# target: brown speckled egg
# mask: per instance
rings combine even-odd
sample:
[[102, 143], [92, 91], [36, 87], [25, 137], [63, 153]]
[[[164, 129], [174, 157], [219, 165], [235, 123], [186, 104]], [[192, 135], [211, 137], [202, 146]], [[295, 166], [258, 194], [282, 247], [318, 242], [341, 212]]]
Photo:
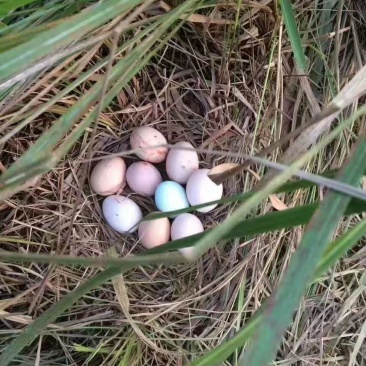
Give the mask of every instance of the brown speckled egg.
[[142, 148], [147, 148], [137, 152], [136, 151], [136, 155], [145, 161], [153, 163], [159, 163], [165, 161], [168, 151], [168, 147], [160, 147], [152, 149], [150, 148], [154, 146], [167, 144], [167, 141], [163, 135], [157, 130], [151, 127], [146, 126], [144, 127], [140, 127], [136, 129], [131, 133], [130, 140], [130, 145], [133, 150]]
[[138, 236], [141, 242], [145, 248], [150, 249], [168, 242], [170, 237], [170, 223], [168, 218], [161, 218], [153, 220], [144, 221], [140, 223], [138, 231]]
[[98, 194], [103, 196], [107, 196], [116, 193], [124, 187], [125, 183], [126, 165], [123, 159], [119, 157], [113, 157], [101, 160], [97, 163], [92, 172], [90, 178], [90, 185], [93, 191]]
[[147, 162], [135, 162], [129, 166], [126, 173], [126, 177], [127, 183], [132, 190], [137, 193], [142, 195], [153, 196], [155, 193], [157, 186], [162, 182], [162, 178], [160, 173], [156, 167], [151, 164]]

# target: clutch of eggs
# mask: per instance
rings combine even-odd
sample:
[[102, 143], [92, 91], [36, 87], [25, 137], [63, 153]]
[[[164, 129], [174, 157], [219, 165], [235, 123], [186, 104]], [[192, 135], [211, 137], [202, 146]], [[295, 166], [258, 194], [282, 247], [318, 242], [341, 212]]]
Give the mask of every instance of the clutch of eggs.
[[[130, 146], [143, 161], [134, 162], [126, 170], [126, 165], [123, 159], [119, 157], [114, 157], [102, 160], [96, 164], [90, 177], [90, 184], [93, 191], [98, 194], [108, 197], [103, 201], [102, 210], [106, 221], [117, 233], [133, 233], [138, 229], [138, 236], [141, 243], [148, 249], [167, 243], [170, 239], [175, 240], [196, 234], [204, 231], [202, 223], [195, 215], [188, 213], [175, 216], [171, 225], [168, 218], [164, 218], [142, 221], [142, 212], [138, 205], [130, 198], [119, 195], [127, 182], [132, 191], [144, 196], [154, 196], [156, 206], [160, 212], [174, 211], [220, 199], [223, 193], [223, 185], [217, 185], [208, 177], [209, 169], [199, 169], [199, 158], [192, 145], [185, 141], [177, 142], [170, 151], [166, 146], [167, 141], [161, 133], [152, 127], [139, 127], [132, 132], [130, 138]], [[170, 180], [164, 182], [160, 172], [153, 164], [165, 161], [166, 172]], [[182, 255], [188, 259], [194, 258], [194, 247], [180, 248]], [[209, 212], [218, 205], [214, 204], [198, 209], [201, 212]], [[182, 185], [186, 185], [185, 189]]]

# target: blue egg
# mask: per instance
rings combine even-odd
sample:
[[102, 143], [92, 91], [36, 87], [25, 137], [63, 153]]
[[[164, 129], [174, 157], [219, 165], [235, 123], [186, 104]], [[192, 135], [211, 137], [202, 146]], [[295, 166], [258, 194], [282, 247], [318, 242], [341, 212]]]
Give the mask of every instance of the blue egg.
[[186, 194], [185, 189], [179, 184], [175, 182], [171, 181], [165, 181], [160, 184], [157, 188], [155, 194], [155, 202], [157, 207], [161, 212], [165, 212], [177, 210], [189, 207], [189, 203]]

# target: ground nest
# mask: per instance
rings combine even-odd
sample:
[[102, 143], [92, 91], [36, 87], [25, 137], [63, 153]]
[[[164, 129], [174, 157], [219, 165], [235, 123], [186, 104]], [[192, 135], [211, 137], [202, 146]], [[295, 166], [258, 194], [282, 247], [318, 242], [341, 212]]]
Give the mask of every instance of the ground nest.
[[[253, 154], [290, 129], [291, 123], [275, 124], [277, 73], [268, 74], [273, 83], [266, 83], [271, 37], [275, 22], [272, 12], [265, 7], [254, 12], [242, 26], [240, 41], [227, 45], [227, 28], [223, 26], [208, 27], [187, 23], [159, 54], [136, 76], [101, 115], [94, 140], [90, 128], [57, 167], [39, 179], [37, 183], [8, 199], [0, 205], [0, 231], [2, 236], [21, 238], [21, 242], [8, 240], [1, 244], [2, 249], [18, 252], [51, 253], [90, 257], [103, 257], [112, 245], [121, 256], [139, 253], [144, 250], [134, 235], [117, 235], [104, 221], [101, 212], [101, 198], [92, 194], [88, 182], [82, 180], [88, 148], [92, 149], [93, 157], [128, 151], [131, 129], [145, 125], [156, 127], [171, 144], [184, 140], [196, 147], [217, 151]], [[196, 262], [166, 266], [137, 268], [123, 275], [129, 302], [129, 316], [123, 311], [112, 282], [97, 288], [81, 299], [43, 333], [41, 337], [22, 352], [18, 364], [34, 364], [39, 349], [42, 365], [118, 365], [128, 353], [128, 365], [180, 365], [216, 346], [231, 336], [245, 323], [272, 291], [300, 238], [302, 230], [298, 229], [259, 236], [251, 240], [239, 239], [216, 246]], [[354, 331], [357, 320], [350, 314], [353, 323], [338, 322], [340, 316], [345, 317], [342, 298], [352, 290], [339, 279], [339, 274], [349, 270], [348, 277], [362, 268], [362, 259], [355, 259], [338, 270], [329, 288], [320, 286], [304, 300], [278, 356], [289, 365], [319, 365], [323, 350], [334, 366], [347, 358], [349, 344], [339, 340], [339, 328], [345, 335]], [[1, 344], [5, 347], [32, 319], [100, 270], [94, 268], [0, 263], [1, 279], [0, 305], [3, 316], [1, 326]], [[86, 90], [102, 75], [96, 73], [76, 91], [68, 95], [7, 142], [0, 153], [0, 168], [5, 169], [13, 162]], [[224, 185], [225, 197], [250, 189], [257, 181], [261, 168], [252, 165], [250, 172], [230, 178]], [[198, 215], [207, 229], [216, 225], [231, 213], [236, 204], [218, 206], [212, 213]], [[200, 155], [200, 167], [208, 168], [224, 162], [237, 162], [241, 160], [211, 153]], [[87, 69], [107, 50], [102, 47], [73, 60]], [[139, 196], [126, 188], [123, 194], [132, 196], [145, 213], [155, 210], [152, 198]], [[289, 207], [309, 199], [303, 196], [277, 196], [278, 200]], [[45, 95], [40, 102], [44, 103], [76, 75], [70, 74], [70, 80], [63, 80]], [[292, 71], [292, 56], [286, 50], [283, 54], [283, 71]], [[279, 207], [273, 200], [264, 202], [258, 211], [264, 213]], [[47, 87], [49, 79], [19, 103], [24, 104]], [[125, 158], [128, 165], [139, 159], [131, 154]], [[260, 109], [263, 113], [259, 125], [255, 115]], [[339, 164], [338, 154], [328, 167]], [[296, 102], [296, 96], [291, 96], [286, 103]], [[7, 113], [14, 113], [20, 106], [15, 106]], [[327, 323], [326, 329], [319, 324], [323, 321]], [[318, 337], [323, 337], [323, 345], [319, 344]], [[165, 178], [163, 164], [159, 168]], [[363, 306], [361, 299], [356, 308]], [[79, 191], [82, 197], [77, 201]]]

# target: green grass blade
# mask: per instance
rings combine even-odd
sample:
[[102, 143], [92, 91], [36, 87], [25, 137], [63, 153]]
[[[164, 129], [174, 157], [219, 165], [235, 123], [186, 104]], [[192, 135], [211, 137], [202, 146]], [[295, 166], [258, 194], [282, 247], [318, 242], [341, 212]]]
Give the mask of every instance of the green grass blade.
[[[262, 318], [263, 311], [266, 305], [264, 304], [250, 321], [229, 340], [191, 363], [190, 366], [218, 366], [225, 362], [237, 349], [242, 347], [245, 343], [249, 341], [255, 330]], [[329, 244], [317, 268], [313, 281], [322, 275], [333, 265], [362, 238], [366, 231], [366, 220], [364, 220], [336, 240]]]
[[329, 245], [317, 268], [315, 278], [322, 276], [329, 268], [333, 265], [353, 247], [366, 233], [366, 220], [363, 220], [336, 240]]
[[[239, 331], [230, 339], [226, 342], [189, 364], [191, 366], [219, 366], [229, 358], [237, 349], [242, 347], [245, 343], [249, 341], [255, 330], [262, 318], [263, 310], [267, 304], [264, 304], [257, 312], [255, 316]], [[346, 233], [341, 237], [333, 242], [329, 245], [317, 268], [314, 280], [325, 272], [341, 258], [347, 251], [351, 249], [366, 232], [366, 220], [364, 220]]]
[[250, 338], [261, 320], [261, 316], [257, 315], [248, 322], [243, 329], [238, 332], [230, 339], [223, 344], [217, 347], [208, 353], [190, 363], [189, 366], [218, 366], [223, 364], [234, 351], [243, 346]]
[[[223, 240], [231, 240], [231, 239], [244, 237], [249, 238], [256, 235], [276, 231], [274, 230], [289, 229], [298, 226], [307, 224], [319, 206], [319, 203], [314, 203], [306, 205], [292, 208], [282, 211], [271, 212], [257, 217], [250, 218], [239, 223], [223, 236]], [[190, 246], [194, 246], [198, 240], [202, 239], [210, 231], [206, 231], [204, 234], [202, 233], [174, 241], [172, 241], [159, 247], [154, 248], [147, 251], [143, 254], [153, 254], [162, 253]], [[344, 213], [345, 216], [361, 213], [366, 211], [366, 202], [361, 200], [353, 199], [349, 204]]]
[[[248, 347], [239, 365], [263, 366], [267, 365], [275, 358], [276, 350], [296, 308], [304, 292], [316, 269], [318, 258], [322, 255], [342, 216], [350, 200], [348, 196], [338, 194], [333, 192], [328, 194], [310, 221], [299, 247], [293, 256], [278, 288], [268, 301], [268, 305]], [[352, 157], [348, 162], [340, 175], [339, 180], [356, 186], [362, 176], [365, 168], [366, 141], [363, 137], [356, 146]]]
[[24, 70], [28, 66], [32, 65], [43, 57], [71, 43], [75, 38], [79, 39], [84, 35], [113, 18], [120, 13], [130, 9], [139, 4], [142, 0], [107, 0], [92, 7], [68, 19], [66, 19], [58, 25], [51, 29], [36, 36], [31, 40], [12, 49], [7, 52], [0, 55], [0, 73], [2, 81], [20, 70]]
[[[315, 203], [310, 205], [289, 209], [284, 211], [268, 213], [268, 214], [246, 220], [234, 227], [232, 231], [226, 234], [223, 240], [228, 240], [243, 237], [249, 238], [253, 236], [308, 223], [314, 213], [320, 204]], [[77, 265], [93, 267], [123, 265], [126, 263], [124, 258], [113, 259], [107, 258], [88, 258], [67, 256], [32, 254], [26, 254], [4, 251], [0, 251], [0, 260], [7, 262], [25, 262], [48, 263], [63, 265]], [[139, 263], [139, 257], [145, 258], [146, 255], [153, 255], [167, 252], [190, 246], [194, 246], [198, 240], [208, 233], [203, 234], [199, 234], [170, 242], [157, 248], [146, 251], [142, 254], [128, 260], [128, 263], [132, 262]], [[366, 202], [358, 200], [352, 200], [345, 211], [345, 216], [366, 211]], [[334, 263], [335, 258], [339, 258], [339, 253], [343, 253], [345, 246], [349, 245], [349, 239], [344, 243], [336, 244], [330, 253], [331, 257], [327, 257], [326, 261], [323, 266]], [[11, 237], [0, 237], [0, 243], [13, 242], [17, 242], [17, 238]], [[19, 243], [24, 243], [24, 240], [19, 239]]]
[[9, 0], [5, 1], [0, 1], [0, 17], [3, 17], [7, 15], [12, 11], [22, 6], [24, 6], [36, 1], [37, 0]]
[[302, 44], [300, 35], [297, 26], [293, 9], [290, 0], [280, 0], [280, 4], [282, 12], [283, 18], [290, 41], [294, 55], [297, 66], [300, 72], [307, 72], [307, 62], [306, 58]]
[[[248, 219], [238, 224], [222, 238], [228, 240], [240, 237], [245, 237], [249, 238], [256, 235], [294, 227], [307, 224], [318, 207], [319, 203], [315, 203], [282, 211], [272, 212], [261, 216]], [[181, 248], [191, 245], [198, 239], [203, 237], [205, 234], [198, 234], [194, 236], [181, 239], [164, 245], [159, 248], [152, 249], [147, 252], [153, 254], [156, 253]], [[345, 216], [365, 212], [366, 208], [366, 202], [359, 200], [352, 200], [347, 208], [345, 212]]]

